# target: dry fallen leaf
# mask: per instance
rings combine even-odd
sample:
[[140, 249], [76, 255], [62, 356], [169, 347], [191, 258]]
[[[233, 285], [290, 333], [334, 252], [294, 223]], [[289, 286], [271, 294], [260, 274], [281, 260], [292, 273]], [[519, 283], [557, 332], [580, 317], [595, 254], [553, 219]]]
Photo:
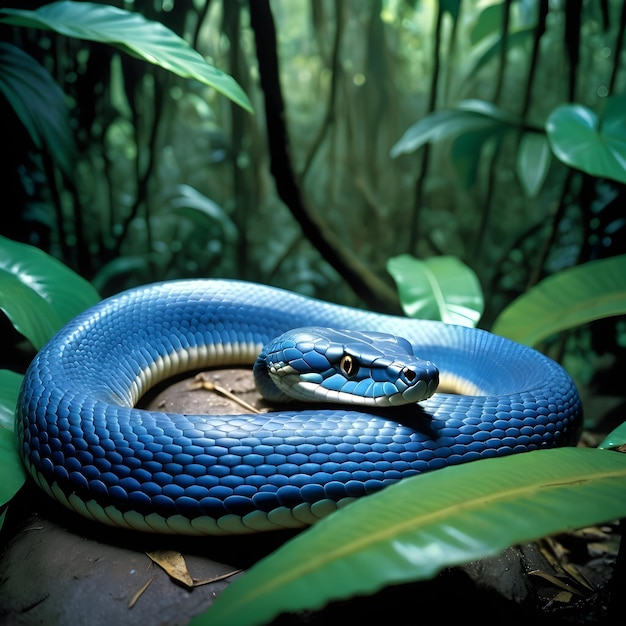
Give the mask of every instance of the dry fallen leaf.
[[191, 576], [188, 570], [183, 556], [179, 552], [171, 550], [159, 550], [145, 554], [154, 562], [167, 572], [170, 577], [179, 582], [188, 588], [192, 588], [194, 584]]
[[[146, 553], [151, 560], [165, 570], [170, 577], [179, 582], [189, 589], [196, 586], [204, 585], [226, 579], [244, 570], [239, 569], [215, 576], [208, 579], [200, 580], [193, 579], [188, 570], [183, 556], [179, 552], [171, 550], [160, 550]], [[149, 583], [136, 595], [140, 595], [148, 585]]]
[[554, 570], [557, 576], [567, 577], [578, 584], [582, 588], [586, 589], [590, 591], [594, 591], [593, 587], [575, 564], [568, 562], [569, 550], [561, 543], [552, 537], [547, 537], [539, 542], [539, 548], [542, 554]]
[[579, 596], [583, 595], [576, 589], [567, 583], [562, 581], [554, 575], [548, 573], [541, 570], [533, 570], [529, 572], [529, 575], [536, 576], [542, 578], [556, 587], [571, 594], [574, 594]]

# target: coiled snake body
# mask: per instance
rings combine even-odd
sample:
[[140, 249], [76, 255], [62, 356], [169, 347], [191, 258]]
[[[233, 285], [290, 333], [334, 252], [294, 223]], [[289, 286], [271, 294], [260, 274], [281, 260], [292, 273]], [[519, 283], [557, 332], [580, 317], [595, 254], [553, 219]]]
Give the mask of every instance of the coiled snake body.
[[[30, 474], [46, 492], [81, 515], [112, 525], [152, 532], [188, 534], [230, 534], [308, 525], [356, 497], [372, 493], [404, 477], [468, 461], [572, 443], [579, 433], [582, 416], [576, 385], [559, 365], [534, 350], [483, 331], [433, 322], [386, 316], [318, 301], [270, 287], [234, 281], [194, 280], [166, 282], [134, 289], [101, 302], [72, 321], [36, 356], [24, 379], [16, 411], [19, 448]], [[133, 408], [146, 389], [178, 372], [214, 366], [252, 364], [264, 345], [287, 330], [304, 325], [363, 331], [383, 331], [407, 339], [416, 352], [439, 366], [442, 383], [458, 393], [440, 393], [402, 410], [335, 405], [249, 415], [199, 416], [155, 412]]]

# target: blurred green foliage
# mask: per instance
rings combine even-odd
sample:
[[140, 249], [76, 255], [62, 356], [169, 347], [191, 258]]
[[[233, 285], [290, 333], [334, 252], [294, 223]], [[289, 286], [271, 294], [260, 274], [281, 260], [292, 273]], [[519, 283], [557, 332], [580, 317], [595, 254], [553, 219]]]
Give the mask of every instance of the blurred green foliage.
[[[80, 30], [41, 30], [10, 15], [0, 15], [0, 49], [3, 71], [13, 70], [13, 93], [1, 79], [0, 118], [4, 135], [2, 179], [5, 214], [0, 234], [42, 248], [89, 279], [104, 296], [134, 284], [182, 276], [229, 276], [274, 284], [339, 302], [399, 311], [398, 296], [386, 267], [388, 259], [406, 253], [423, 260], [442, 255], [457, 257], [475, 272], [485, 297], [481, 326], [489, 327], [510, 302], [543, 279], [568, 267], [618, 254], [626, 249], [624, 203], [625, 124], [623, 115], [626, 74], [623, 68], [626, 3], [620, 0], [551, 3], [518, 1], [276, 0], [270, 2], [109, 2], [167, 26], [248, 94], [252, 115], [205, 82], [167, 72], [124, 45], [105, 45], [116, 37], [81, 37]], [[623, 321], [612, 318], [566, 336], [547, 338], [543, 348], [589, 381], [608, 353], [611, 365], [624, 361]], [[61, 23], [73, 3], [20, 2], [20, 10], [45, 6]], [[20, 115], [15, 90], [29, 105], [30, 119]]]

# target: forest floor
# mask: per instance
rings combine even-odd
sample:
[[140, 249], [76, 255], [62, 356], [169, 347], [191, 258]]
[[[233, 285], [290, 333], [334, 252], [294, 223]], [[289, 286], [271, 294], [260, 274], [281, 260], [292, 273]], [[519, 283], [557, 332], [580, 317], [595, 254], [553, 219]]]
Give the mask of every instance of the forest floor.
[[[222, 590], [251, 566], [297, 533], [281, 532], [232, 537], [194, 538], [149, 535], [110, 528], [85, 520], [55, 504], [32, 484], [26, 485], [10, 508], [0, 538], [0, 624], [9, 626], [64, 625], [78, 626], [121, 625], [182, 626], [209, 607]], [[326, 624], [332, 621], [377, 624], [531, 623], [557, 626], [569, 624], [624, 624], [623, 597], [626, 572], [615, 569], [623, 526], [616, 522], [548, 538], [538, 542], [512, 547], [499, 556], [445, 570], [432, 580], [391, 586], [371, 596], [335, 602], [321, 610], [280, 616], [275, 624]], [[185, 378], [152, 393], [143, 403], [149, 408], [190, 413], [224, 413], [243, 412], [227, 398], [206, 389], [193, 378]], [[262, 406], [249, 371], [237, 369], [208, 372], [203, 379], [228, 389], [252, 405]], [[601, 434], [584, 433], [582, 445], [596, 443]], [[601, 409], [608, 413], [620, 399], [607, 399]], [[171, 576], [166, 570], [179, 565], [184, 557], [183, 567]]]

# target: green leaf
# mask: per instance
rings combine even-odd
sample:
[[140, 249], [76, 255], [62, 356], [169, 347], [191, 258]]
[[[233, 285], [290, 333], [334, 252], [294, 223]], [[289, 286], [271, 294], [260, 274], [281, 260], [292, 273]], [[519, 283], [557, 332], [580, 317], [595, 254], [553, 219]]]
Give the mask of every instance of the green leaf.
[[548, 141], [544, 135], [532, 132], [524, 133], [520, 143], [517, 156], [517, 172], [520, 183], [526, 195], [531, 198], [535, 197], [541, 189], [547, 176], [551, 160], [551, 153]]
[[513, 128], [516, 124], [516, 120], [491, 103], [482, 100], [470, 99], [460, 103], [456, 109], [447, 109], [434, 112], [425, 116], [409, 128], [392, 148], [390, 153], [393, 158], [413, 152], [429, 142], [435, 142], [467, 133], [484, 131], [499, 132], [504, 129]]
[[604, 440], [600, 443], [598, 447], [602, 449], [618, 448], [622, 446], [626, 445], [626, 422], [624, 422], [617, 427], [606, 436]]
[[0, 11], [9, 16], [1, 19], [3, 23], [32, 28], [49, 29], [66, 36], [108, 44], [136, 57], [161, 67], [182, 77], [197, 80], [215, 89], [248, 111], [252, 112], [250, 100], [232, 77], [211, 65], [183, 39], [159, 22], [147, 20], [140, 13], [127, 11], [111, 6], [88, 2], [73, 2], [65, 0], [42, 6], [34, 11], [4, 8]]
[[358, 500], [322, 520], [255, 565], [221, 594], [207, 613], [191, 621], [194, 626], [265, 624], [280, 613], [319, 608], [331, 600], [372, 593], [387, 585], [431, 578], [443, 568], [498, 554], [511, 545], [531, 541], [550, 534], [616, 519], [626, 515], [626, 455], [597, 449], [561, 448], [482, 460], [443, 469], [400, 481], [376, 494]]
[[533, 346], [550, 335], [598, 319], [626, 313], [626, 255], [620, 255], [611, 258], [593, 261], [557, 273], [548, 277], [519, 297], [503, 310], [493, 324], [492, 332], [510, 338], [521, 343]]
[[47, 71], [38, 62], [18, 48], [7, 43], [0, 42], [0, 89], [29, 134], [37, 149], [46, 149], [55, 162], [66, 175], [73, 176], [73, 162], [76, 151], [64, 94]]
[[390, 154], [393, 159], [404, 154], [412, 153], [427, 143], [439, 141], [472, 130], [477, 130], [492, 126], [494, 122], [485, 116], [472, 111], [442, 110], [427, 115], [409, 128], [392, 148]]
[[623, 112], [626, 108], [626, 96], [618, 96], [608, 100], [603, 116], [600, 120], [593, 111], [579, 104], [571, 104], [560, 106], [551, 113], [546, 124], [547, 135], [553, 152], [558, 159], [567, 165], [594, 176], [607, 178], [626, 184], [626, 117]]
[[449, 323], [473, 327], [479, 320], [483, 310], [483, 298], [480, 284], [474, 272], [457, 258], [449, 256], [434, 257], [421, 261], [409, 255], [401, 255], [388, 260], [387, 269], [396, 282], [402, 307], [407, 316], [415, 318], [440, 320]]
[[14, 427], [14, 414], [19, 390], [23, 379], [23, 375], [7, 370], [0, 370], [0, 426], [8, 430], [12, 431]]
[[0, 236], [0, 309], [5, 313], [16, 329], [29, 340], [36, 349], [40, 349], [58, 329], [83, 310], [96, 303], [101, 298], [88, 282], [58, 261], [37, 248], [16, 242]]
[[[26, 479], [26, 472], [17, 451], [14, 430], [15, 408], [23, 376], [7, 370], [0, 370], [0, 475], [2, 479], [0, 483], [0, 508], [11, 500], [24, 483]], [[2, 527], [3, 517], [0, 521], [0, 528]]]

